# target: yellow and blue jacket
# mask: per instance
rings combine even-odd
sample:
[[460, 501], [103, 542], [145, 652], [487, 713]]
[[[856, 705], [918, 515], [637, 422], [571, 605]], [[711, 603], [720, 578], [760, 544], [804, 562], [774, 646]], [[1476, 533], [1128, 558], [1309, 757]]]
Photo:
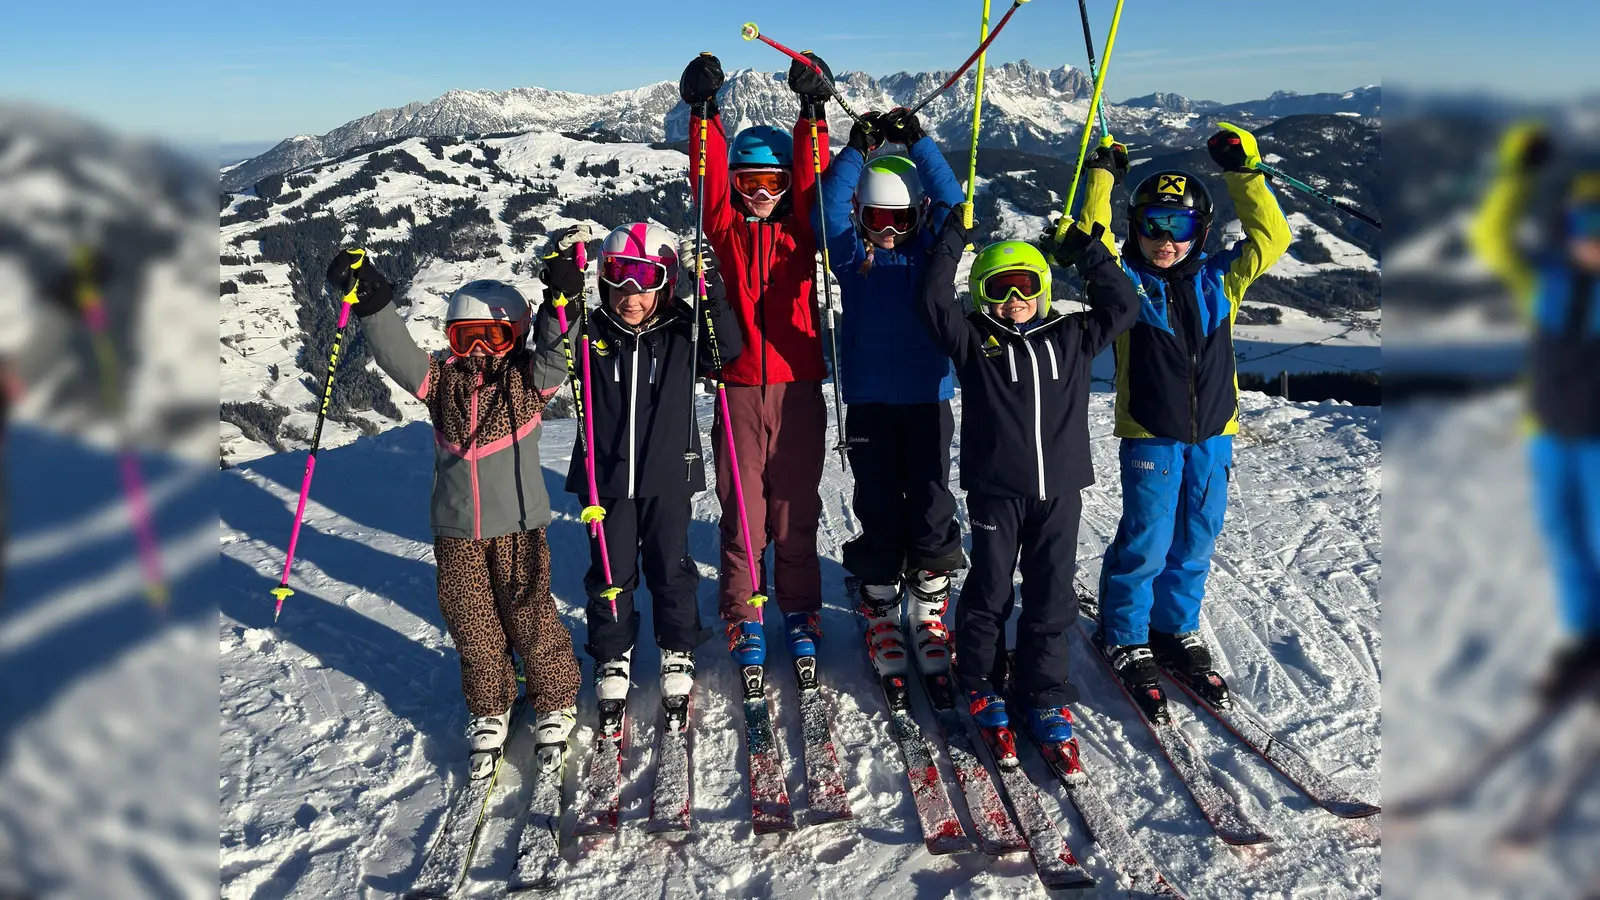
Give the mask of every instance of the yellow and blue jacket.
[[1180, 264], [1164, 271], [1143, 263], [1135, 245], [1118, 249], [1110, 232], [1113, 176], [1103, 169], [1088, 169], [1082, 227], [1090, 230], [1096, 222], [1106, 225], [1104, 241], [1135, 286], [1141, 303], [1137, 324], [1115, 340], [1116, 377], [1115, 436], [1125, 438], [1170, 438], [1193, 444], [1220, 435], [1238, 433], [1238, 389], [1231, 329], [1246, 289], [1284, 254], [1293, 238], [1290, 228], [1264, 175], [1256, 172], [1222, 173], [1244, 229], [1246, 238], [1229, 250], [1211, 257], [1199, 251]]
[[1531, 260], [1516, 245], [1515, 232], [1527, 210], [1534, 186], [1534, 175], [1507, 168], [1495, 179], [1469, 232], [1471, 245], [1484, 264], [1507, 284], [1532, 332], [1527, 379], [1532, 431], [1567, 438], [1600, 438], [1600, 279], [1568, 262], [1563, 247]]

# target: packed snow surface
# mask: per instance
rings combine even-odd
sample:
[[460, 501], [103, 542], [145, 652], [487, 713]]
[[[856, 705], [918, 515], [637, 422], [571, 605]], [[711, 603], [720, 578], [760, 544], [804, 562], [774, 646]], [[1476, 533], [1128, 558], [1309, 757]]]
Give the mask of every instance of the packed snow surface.
[[[451, 794], [463, 784], [466, 747], [457, 660], [438, 610], [427, 509], [433, 449], [430, 427], [418, 422], [321, 453], [284, 618], [274, 626], [271, 609], [304, 461], [303, 453], [269, 455], [223, 473], [219, 645], [221, 656], [221, 871], [224, 897], [391, 897], [410, 886]], [[611, 898], [884, 896], [1009, 898], [1045, 895], [1026, 855], [930, 857], [923, 846], [901, 758], [843, 590], [839, 548], [855, 533], [848, 474], [830, 453], [821, 489], [825, 509], [819, 539], [825, 598], [822, 672], [855, 820], [808, 828], [795, 686], [776, 627], [770, 629], [770, 685], [800, 831], [780, 838], [752, 836], [736, 672], [719, 639], [703, 646], [694, 698], [694, 832], [685, 839], [646, 835], [658, 696], [647, 602], [635, 664], [620, 837], [574, 843], [571, 805], [564, 821], [562, 896]], [[1227, 527], [1218, 544], [1205, 627], [1239, 696], [1340, 782], [1376, 801], [1379, 782], [1379, 507], [1381, 430], [1377, 410], [1330, 403], [1297, 405], [1246, 393]], [[1077, 708], [1086, 765], [1168, 877], [1195, 897], [1372, 897], [1380, 886], [1377, 822], [1344, 822], [1321, 811], [1202, 714], [1181, 703], [1175, 713], [1232, 792], [1278, 841], [1254, 850], [1231, 850], [1214, 837], [1123, 696], [1075, 636], [1082, 701]], [[576, 497], [562, 492], [575, 422], [548, 423], [540, 447], [557, 518], [550, 528], [555, 594], [577, 644], [584, 644], [582, 576], [588, 555]], [[529, 735], [518, 732], [466, 895], [487, 898], [502, 890], [531, 791]], [[1099, 484], [1085, 491], [1079, 579], [1091, 584], [1120, 512], [1110, 393], [1091, 399], [1091, 434]], [[1089, 841], [1058, 784], [1029, 748], [1024, 763], [1099, 885], [1085, 897], [1124, 896], [1107, 861]], [[702, 614], [714, 617], [718, 505], [709, 492], [695, 497], [689, 549], [702, 570]], [[569, 773], [569, 799], [595, 723], [594, 692], [585, 687]], [[931, 735], [935, 723], [922, 698], [916, 713]], [[711, 425], [710, 398], [701, 398], [702, 429]], [[964, 816], [959, 790], [946, 768], [946, 783]]]

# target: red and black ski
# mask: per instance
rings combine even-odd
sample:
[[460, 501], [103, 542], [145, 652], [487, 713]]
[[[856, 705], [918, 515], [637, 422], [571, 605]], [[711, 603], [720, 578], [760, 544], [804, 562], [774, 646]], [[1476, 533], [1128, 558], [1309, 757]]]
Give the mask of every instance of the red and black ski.
[[1037, 788], [1019, 764], [1000, 765], [1002, 759], [1015, 754], [1014, 738], [1009, 729], [981, 729], [973, 722], [973, 729], [993, 756], [1005, 794], [1016, 814], [1041, 882], [1048, 890], [1081, 889], [1092, 887], [1097, 883], [1081, 866], [1072, 852], [1056, 823], [1044, 806]]
[[690, 698], [686, 695], [679, 697], [664, 697], [662, 703], [662, 721], [657, 734], [655, 761], [655, 779], [647, 831], [654, 833], [688, 832], [692, 826], [691, 799], [691, 784], [692, 768], [689, 742]]
[[600, 726], [595, 733], [588, 768], [583, 781], [584, 805], [579, 814], [574, 834], [580, 836], [617, 833], [619, 825], [622, 760], [626, 739], [627, 725], [625, 700], [606, 700], [600, 702]]
[[1173, 769], [1190, 793], [1199, 809], [1220, 839], [1229, 844], [1240, 846], [1271, 842], [1272, 838], [1251, 820], [1235, 798], [1219, 785], [1211, 768], [1192, 741], [1172, 719], [1162, 722], [1153, 721], [1145, 710], [1127, 689], [1102, 651], [1102, 647], [1089, 632], [1080, 616], [1077, 624], [1080, 634], [1093, 650], [1093, 655], [1101, 661], [1107, 673], [1122, 691], [1156, 740]]
[[759, 665], [746, 665], [740, 670], [744, 688], [744, 716], [753, 830], [758, 835], [796, 830], [785, 779], [781, 753], [772, 729], [770, 711], [765, 695], [764, 668]]
[[817, 674], [815, 657], [807, 656], [795, 660], [802, 717], [803, 753], [807, 775], [809, 806], [808, 822], [813, 826], [853, 818], [844, 777], [829, 725], [829, 715]]
[[1027, 850], [1028, 844], [1014, 823], [988, 770], [978, 758], [970, 735], [962, 722], [948, 674], [937, 673], [923, 675], [923, 683], [936, 714], [942, 735], [978, 837], [980, 851], [990, 855], [1002, 855]]

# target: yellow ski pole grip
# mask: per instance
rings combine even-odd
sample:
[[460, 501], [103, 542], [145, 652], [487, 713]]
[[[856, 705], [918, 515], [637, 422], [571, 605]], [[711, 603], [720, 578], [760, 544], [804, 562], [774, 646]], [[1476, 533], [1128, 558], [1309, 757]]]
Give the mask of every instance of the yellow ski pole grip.
[[601, 592], [602, 598], [614, 602], [617, 596], [619, 596], [622, 591], [620, 587], [609, 587]]
[[[364, 260], [366, 251], [362, 249], [353, 249], [346, 251], [356, 256], [350, 267], [352, 273], [361, 267]], [[342, 299], [343, 304], [352, 305], [358, 302], [357, 290], [358, 280], [353, 280], [350, 290]]]
[[757, 593], [750, 596], [748, 603], [755, 607], [760, 608], [767, 602], [768, 598], [762, 594]]
[[605, 511], [602, 506], [595, 505], [591, 506], [586, 506], [582, 511], [580, 518], [582, 523], [586, 525], [604, 521], [605, 517]]

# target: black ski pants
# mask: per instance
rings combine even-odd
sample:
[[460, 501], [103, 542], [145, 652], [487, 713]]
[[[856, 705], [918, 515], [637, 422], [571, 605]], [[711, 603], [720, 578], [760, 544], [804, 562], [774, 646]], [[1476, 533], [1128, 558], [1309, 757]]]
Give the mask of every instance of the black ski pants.
[[1079, 612], [1074, 583], [1076, 545], [1081, 513], [1081, 496], [1077, 490], [1053, 499], [1019, 498], [972, 492], [967, 495], [968, 520], [972, 531], [972, 564], [956, 604], [954, 669], [958, 685], [964, 691], [1002, 692], [1006, 681], [1006, 626], [1014, 606], [1013, 573], [1020, 568], [1022, 609], [1016, 625], [1016, 653], [1011, 678], [1014, 695], [1023, 702], [1042, 707], [1062, 706], [1077, 700], [1077, 690], [1069, 681], [1069, 634]]
[[602, 595], [607, 586], [598, 539], [590, 537], [591, 564], [586, 575], [588, 641], [584, 649], [598, 662], [616, 658], [635, 646], [640, 618], [633, 597], [639, 585], [640, 564], [651, 595], [656, 645], [665, 650], [692, 651], [712, 634], [702, 627], [697, 598], [699, 574], [687, 551], [688, 531], [691, 518], [691, 496], [687, 495], [620, 499], [601, 498], [600, 505], [607, 511], [603, 523], [613, 585], [621, 589], [616, 598], [616, 615], [612, 614], [611, 602]]
[[843, 566], [867, 584], [894, 584], [909, 569], [951, 571], [965, 566], [955, 500], [949, 488], [954, 420], [949, 402], [905, 405], [862, 403], [850, 405], [846, 415], [846, 436], [854, 486], [852, 509], [863, 533], [843, 546]]

